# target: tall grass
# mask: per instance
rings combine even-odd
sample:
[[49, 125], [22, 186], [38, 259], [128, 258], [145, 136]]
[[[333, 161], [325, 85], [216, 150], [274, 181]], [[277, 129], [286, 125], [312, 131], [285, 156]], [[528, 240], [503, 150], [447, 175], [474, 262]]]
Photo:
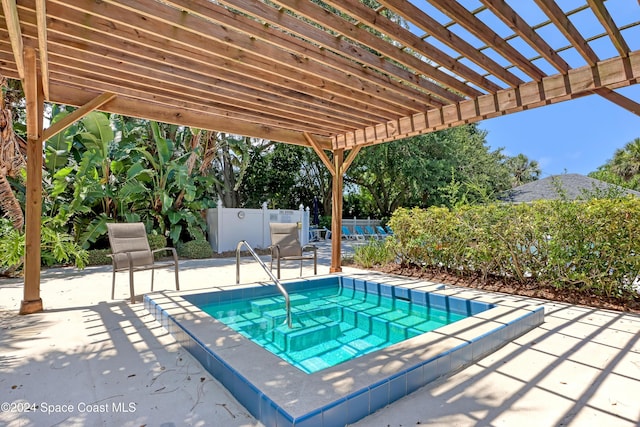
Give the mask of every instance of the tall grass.
[[369, 240], [366, 244], [356, 247], [354, 251], [354, 262], [360, 266], [366, 268], [370, 268], [377, 265], [384, 265], [393, 261], [395, 257], [394, 253], [387, 245], [385, 240]]

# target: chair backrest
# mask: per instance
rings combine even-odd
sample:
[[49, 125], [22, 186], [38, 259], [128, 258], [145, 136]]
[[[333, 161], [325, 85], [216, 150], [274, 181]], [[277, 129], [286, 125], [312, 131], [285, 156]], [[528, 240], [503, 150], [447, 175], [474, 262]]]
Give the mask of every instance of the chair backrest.
[[365, 226], [365, 231], [366, 229], [367, 233], [374, 236], [377, 235], [376, 231], [374, 230], [372, 226]]
[[355, 233], [360, 235], [364, 235], [366, 233], [362, 230], [361, 226], [357, 225], [353, 227], [355, 228], [354, 229]]
[[352, 234], [346, 225], [341, 227], [342, 231], [342, 234], [345, 236], [351, 236]]
[[131, 254], [134, 267], [152, 265], [154, 261], [152, 252], [149, 245], [145, 228], [143, 223], [108, 223], [107, 226], [109, 240], [114, 262], [116, 268], [121, 268], [128, 267], [129, 263], [127, 253]]
[[297, 256], [302, 256], [302, 247], [298, 238], [298, 228], [296, 223], [270, 223], [271, 244], [279, 246], [280, 257]]
[[378, 233], [379, 234], [383, 236], [389, 235], [388, 234], [384, 229], [382, 226], [376, 226], [376, 229]]

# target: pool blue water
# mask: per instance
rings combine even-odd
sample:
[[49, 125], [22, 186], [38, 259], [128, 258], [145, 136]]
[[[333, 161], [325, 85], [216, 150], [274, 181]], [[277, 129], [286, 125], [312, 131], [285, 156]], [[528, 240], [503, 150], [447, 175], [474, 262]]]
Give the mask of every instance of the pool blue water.
[[343, 287], [337, 284], [328, 286], [298, 291], [290, 294], [293, 328], [287, 327], [284, 299], [281, 295], [263, 295], [249, 299], [239, 299], [206, 304], [195, 304], [205, 312], [306, 373], [316, 372], [435, 329], [468, 316], [413, 303], [409, 300], [394, 298]]

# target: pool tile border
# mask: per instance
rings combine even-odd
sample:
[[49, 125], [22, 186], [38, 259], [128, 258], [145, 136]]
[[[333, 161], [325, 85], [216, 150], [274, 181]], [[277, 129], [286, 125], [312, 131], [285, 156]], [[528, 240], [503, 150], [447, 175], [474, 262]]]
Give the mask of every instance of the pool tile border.
[[183, 292], [175, 291], [146, 295], [144, 301], [145, 307], [164, 328], [188, 351], [257, 419], [268, 427], [333, 427], [355, 422], [433, 381], [447, 376], [477, 361], [542, 323], [544, 319], [544, 307], [496, 303], [477, 294], [462, 299], [460, 291], [453, 291], [440, 284], [412, 282], [410, 286], [380, 283], [380, 276], [369, 279], [338, 274], [284, 282], [291, 293], [298, 287], [322, 286], [339, 278], [343, 287], [410, 300], [414, 303], [447, 309], [472, 316], [460, 321], [396, 344], [387, 348], [312, 374], [307, 374], [288, 364], [201, 311], [186, 299], [208, 298], [205, 302], [241, 297], [255, 297], [273, 293], [273, 286], [266, 284], [236, 287], [233, 291], [200, 290]]

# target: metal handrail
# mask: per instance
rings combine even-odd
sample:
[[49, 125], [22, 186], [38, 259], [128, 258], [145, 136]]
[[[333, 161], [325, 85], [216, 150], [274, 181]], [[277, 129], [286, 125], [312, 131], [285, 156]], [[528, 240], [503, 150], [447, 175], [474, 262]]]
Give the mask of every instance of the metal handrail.
[[236, 284], [240, 284], [240, 251], [243, 244], [249, 251], [249, 252], [274, 282], [279, 291], [281, 292], [285, 299], [286, 321], [288, 327], [292, 329], [292, 321], [290, 303], [290, 298], [288, 293], [279, 280], [273, 274], [247, 242], [246, 240], [243, 240], [238, 243], [236, 250]]

